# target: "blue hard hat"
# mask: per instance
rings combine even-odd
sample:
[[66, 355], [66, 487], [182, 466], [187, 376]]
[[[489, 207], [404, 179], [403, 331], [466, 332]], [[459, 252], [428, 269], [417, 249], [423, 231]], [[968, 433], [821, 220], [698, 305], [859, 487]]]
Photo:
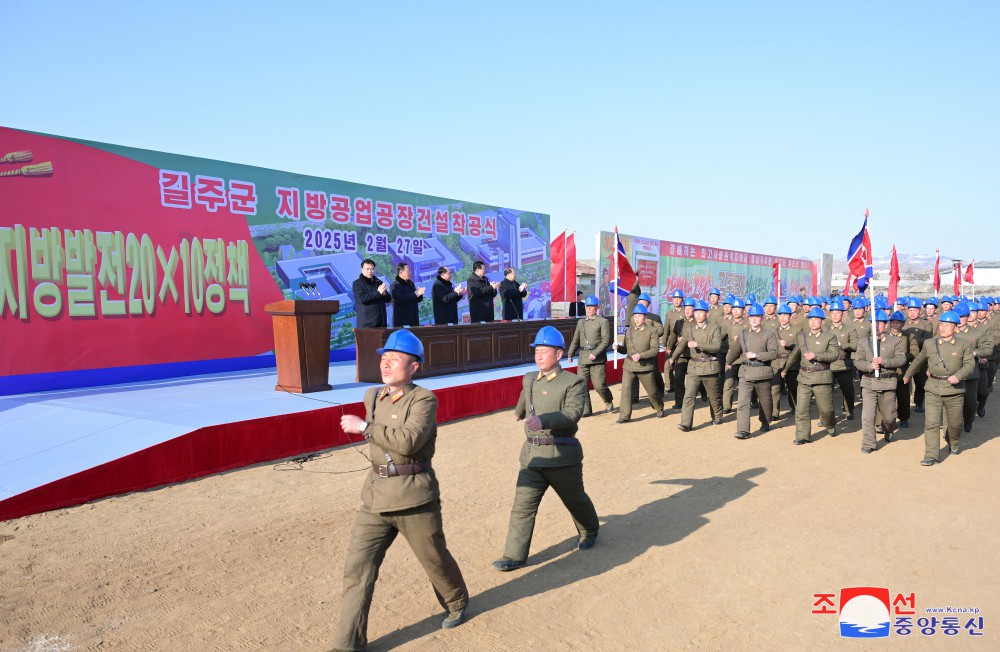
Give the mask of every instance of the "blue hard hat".
[[856, 297], [851, 304], [852, 309], [862, 309], [866, 307], [866, 303], [864, 297]]
[[401, 329], [391, 333], [383, 347], [375, 350], [380, 356], [387, 351], [397, 351], [415, 356], [419, 362], [422, 362], [424, 351], [423, 346], [419, 339], [409, 330]]
[[671, 298], [681, 298], [683, 299], [685, 295], [684, 294], [680, 289], [676, 289], [671, 295]]
[[709, 311], [710, 307], [707, 301], [701, 300], [697, 300], [694, 304], [695, 311]]
[[764, 316], [764, 312], [763, 307], [756, 303], [751, 305], [747, 312], [747, 316]]
[[764, 302], [764, 305], [771, 304], [775, 305], [776, 306], [778, 305], [778, 301], [774, 294], [770, 294], [772, 295], [768, 295]]
[[686, 297], [682, 303], [682, 307], [694, 306], [695, 302], [694, 298], [690, 297], [687, 298]]
[[847, 309], [846, 302], [841, 298], [836, 296], [831, 302], [829, 308], [830, 311], [839, 311], [843, 312]]
[[809, 296], [805, 301], [805, 305], [815, 307], [820, 305], [819, 299], [814, 296]]
[[735, 298], [733, 294], [729, 293], [728, 292], [725, 298], [725, 300], [721, 303], [726, 304], [732, 305]]
[[652, 303], [651, 296], [647, 293], [641, 293], [638, 298], [638, 301], [647, 301], [651, 303]]
[[956, 324], [960, 324], [960, 319], [959, 314], [955, 311], [946, 311], [939, 317], [938, 321], [940, 322]]
[[800, 302], [799, 297], [795, 295], [792, 295], [792, 296], [788, 298], [787, 303], [790, 304], [794, 303], [798, 305]]
[[733, 299], [732, 306], [735, 310], [735, 308], [745, 309], [746, 305], [744, 301], [738, 297]]
[[875, 312], [875, 321], [880, 322], [888, 322], [889, 318], [886, 311], [878, 308]]
[[829, 297], [823, 296], [818, 297], [818, 298], [821, 304], [824, 303], [829, 304], [831, 301]]
[[905, 322], [906, 318], [902, 311], [897, 310], [892, 313], [889, 317], [889, 321], [896, 321]]
[[875, 296], [874, 306], [876, 310], [888, 310], [889, 306], [888, 300], [883, 296]]
[[825, 319], [825, 314], [823, 310], [819, 307], [813, 307], [809, 312], [807, 316], [809, 318], [814, 318]]
[[970, 306], [970, 310], [974, 308], [978, 311], [985, 311], [989, 310], [989, 307], [984, 300], [982, 300], [977, 302], [973, 302]]
[[600, 304], [598, 297], [594, 295], [588, 295], [585, 300], [585, 306], [599, 306]]
[[970, 313], [970, 308], [967, 302], [959, 302], [954, 306], [953, 310], [957, 315], [961, 317], [963, 316], [968, 317]]
[[919, 299], [915, 297], [909, 297], [906, 303], [907, 308], [917, 308], [917, 309], [921, 308], [921, 303]]
[[784, 314], [791, 315], [792, 311], [789, 305], [785, 304], [780, 306], [777, 310], [777, 314]]
[[950, 303], [955, 303], [955, 298], [954, 298], [950, 295], [943, 295], [941, 299], [941, 303], [947, 302]]
[[633, 314], [640, 314], [645, 315], [649, 312], [647, 307], [643, 305], [638, 305], [633, 309]]
[[927, 299], [923, 302], [923, 306], [932, 305], [938, 307], [939, 303], [937, 298], [935, 297], [931, 297]]
[[538, 332], [534, 340], [530, 345], [531, 347], [542, 346], [547, 346], [559, 348], [565, 348], [565, 343], [563, 335], [559, 330], [552, 326], [544, 326]]
[[747, 293], [745, 300], [747, 304], [751, 304], [756, 303], [756, 295], [753, 293], [749, 293], [748, 295]]
[[720, 291], [717, 287], [713, 287], [708, 293], [709, 297], [713, 294], [718, 295], [716, 296], [721, 296], [721, 292]]

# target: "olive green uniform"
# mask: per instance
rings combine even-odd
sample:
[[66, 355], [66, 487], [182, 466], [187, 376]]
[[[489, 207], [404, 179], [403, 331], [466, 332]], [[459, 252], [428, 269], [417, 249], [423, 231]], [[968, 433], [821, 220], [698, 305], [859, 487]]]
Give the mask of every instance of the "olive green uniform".
[[351, 533], [346, 556], [341, 610], [334, 648], [346, 650], [364, 650], [367, 644], [367, 621], [376, 579], [386, 552], [398, 534], [402, 534], [411, 547], [416, 558], [429, 576], [439, 603], [449, 612], [462, 610], [468, 602], [468, 592], [459, 567], [447, 548], [442, 526], [439, 485], [430, 461], [435, 452], [437, 400], [432, 392], [411, 383], [389, 394], [386, 387], [369, 389], [364, 398], [367, 425], [362, 433], [369, 443], [369, 455], [374, 463], [362, 487], [362, 502]]
[[[771, 379], [773, 375], [772, 362], [778, 355], [778, 341], [775, 329], [762, 327], [756, 330], [747, 325], [746, 328], [731, 332], [730, 346], [727, 356], [727, 366], [739, 366], [739, 397], [737, 411], [737, 432], [750, 434], [750, 422], [751, 396], [756, 389], [759, 403], [758, 417], [763, 427], [768, 429], [772, 416], [772, 404]], [[753, 359], [746, 358], [746, 352], [752, 352], [757, 356]]]
[[[925, 449], [924, 459], [939, 461], [941, 417], [943, 410], [946, 427], [946, 438], [952, 446], [958, 446], [962, 430], [963, 421], [962, 414], [964, 389], [964, 380], [974, 371], [975, 361], [968, 343], [953, 336], [947, 340], [940, 337], [928, 339], [920, 353], [911, 364], [903, 377], [910, 379], [926, 367], [928, 379], [926, 385], [926, 412], [924, 433]], [[953, 385], [946, 380], [953, 375], [959, 382]]]
[[[641, 289], [637, 280], [636, 283], [627, 298], [626, 315], [627, 322], [631, 324], [631, 317], [638, 302], [641, 295]], [[646, 323], [655, 325], [660, 331], [660, 338], [663, 338], [665, 327], [660, 315], [651, 311], [651, 306], [647, 306]], [[659, 367], [659, 359], [657, 355], [654, 365], [656, 369], [655, 380], [658, 394], [662, 402], [666, 391], [666, 387], [664, 378], [661, 374]], [[639, 399], [639, 388], [637, 383], [631, 394], [632, 402], [637, 403]]]
[[[674, 409], [681, 409], [685, 393], [685, 384], [687, 372], [687, 359], [682, 356], [664, 372], [671, 374], [670, 383], [674, 393]], [[693, 323], [693, 317], [689, 318], [684, 317], [682, 309], [672, 318], [668, 313], [668, 329], [663, 332], [664, 347], [668, 351], [668, 355], [672, 358], [683, 326], [688, 323]]]
[[520, 453], [520, 465], [504, 554], [505, 558], [522, 562], [527, 560], [538, 507], [548, 487], [553, 488], [569, 512], [580, 537], [598, 534], [599, 522], [593, 503], [584, 490], [582, 465], [583, 450], [577, 437], [578, 424], [583, 412], [587, 387], [582, 378], [558, 368], [547, 374], [532, 372], [525, 375], [515, 414], [520, 420], [534, 415], [541, 419], [542, 430], [533, 432], [524, 427], [525, 440]]
[[[859, 341], [855, 357], [856, 368], [861, 372], [863, 449], [875, 450], [877, 446], [875, 426], [880, 414], [881, 425], [888, 438], [896, 427], [896, 390], [900, 375], [907, 362], [905, 338], [886, 332], [877, 341], [877, 350], [873, 356], [870, 340]], [[878, 378], [873, 370], [872, 361], [875, 357], [882, 357]]]
[[968, 324], [962, 328], [956, 328], [955, 337], [962, 339], [970, 345], [976, 364], [974, 369], [965, 380], [965, 392], [963, 404], [963, 420], [966, 428], [971, 428], [977, 414], [977, 409], [985, 407], [988, 394], [988, 380], [985, 376], [988, 372], [988, 358], [992, 355], [993, 345], [993, 335], [987, 326], [981, 326], [978, 322], [972, 326]]
[[[595, 316], [583, 318], [579, 320], [567, 354], [571, 360], [579, 350], [578, 374], [586, 383], [591, 382], [608, 410], [612, 409], [613, 396], [606, 383], [607, 350], [611, 342], [611, 324], [605, 317]], [[583, 416], [587, 416], [593, 413], [589, 391], [587, 391]]]
[[[935, 335], [933, 323], [921, 317], [915, 320], [908, 319], [903, 323], [902, 332], [912, 339], [908, 346], [908, 353], [914, 345], [916, 349], [911, 358], [908, 354], [910, 363], [922, 348], [925, 341]], [[913, 392], [913, 405], [919, 408], [923, 407], [925, 394], [926, 375], [919, 374], [914, 377]], [[907, 401], [909, 401], [909, 385], [905, 385], [907, 392]], [[903, 419], [903, 410], [898, 407], [901, 419]], [[908, 408], [905, 413], [908, 415]], [[902, 384], [900, 376], [900, 384]]]
[[[731, 369], [725, 370], [725, 377], [722, 394], [722, 406], [724, 411], [728, 413], [733, 409], [733, 394], [738, 385], [739, 363], [732, 365]], [[727, 360], [728, 358], [728, 350], [731, 349], [734, 341], [734, 334], [745, 328], [749, 328], [749, 324], [745, 315], [741, 317], [739, 321], [732, 318], [728, 320], [725, 333], [727, 348]]]
[[[832, 373], [829, 365], [837, 359], [839, 351], [836, 336], [826, 330], [822, 329], [814, 335], [811, 331], [800, 332], [797, 346], [790, 359], [791, 363], [799, 365], [799, 369], [795, 417], [796, 427], [795, 440], [800, 441], [811, 442], [811, 420], [810, 415], [811, 401], [814, 396], [820, 413], [820, 424], [826, 428], [831, 436], [836, 436], [832, 399]], [[812, 362], [804, 357], [808, 351], [816, 355]]]
[[[680, 424], [689, 428], [692, 426], [696, 400], [700, 388], [704, 386], [710, 401], [712, 420], [722, 420], [721, 396], [719, 382], [719, 362], [716, 356], [722, 344], [722, 328], [717, 324], [709, 323], [706, 318], [705, 324], [699, 326], [696, 322], [685, 322], [671, 358], [675, 364], [682, 356], [687, 358], [684, 396]], [[692, 350], [689, 345], [693, 341], [698, 345]]]
[[[658, 356], [661, 332], [653, 325], [645, 322], [642, 327], [637, 329], [633, 322], [628, 327], [618, 351], [628, 356], [624, 361], [620, 400], [620, 420], [630, 420], [632, 409], [632, 388], [636, 381], [641, 382], [655, 410], [660, 413], [663, 408], [663, 402], [659, 395], [653, 375], [657, 373], [656, 362]], [[636, 353], [641, 357], [637, 363], [630, 357]]]
[[[779, 324], [775, 332], [778, 343], [778, 354], [772, 362], [773, 375], [771, 381], [772, 410], [775, 420], [780, 416], [780, 401], [782, 388], [786, 389], [786, 395], [790, 410], [794, 411], [797, 386], [798, 367], [793, 370], [788, 368], [788, 360], [796, 345], [796, 340], [799, 329], [789, 321], [788, 325], [783, 327]], [[785, 345], [781, 345], [781, 341], [785, 341]], [[784, 371], [786, 376], [781, 376]]]
[[[854, 377], [856, 373], [853, 359], [853, 355], [857, 348], [859, 337], [859, 330], [843, 322], [838, 326], [831, 322], [825, 328], [837, 337], [839, 350], [837, 359], [831, 363], [830, 368], [835, 384], [840, 386], [843, 402], [843, 410], [848, 416], [853, 417], [855, 401]], [[871, 341], [869, 328], [869, 336], [867, 341]]]

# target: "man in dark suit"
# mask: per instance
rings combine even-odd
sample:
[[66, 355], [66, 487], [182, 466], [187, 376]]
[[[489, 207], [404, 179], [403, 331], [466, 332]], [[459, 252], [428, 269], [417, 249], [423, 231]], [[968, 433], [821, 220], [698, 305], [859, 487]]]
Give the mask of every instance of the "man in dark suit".
[[512, 268], [507, 267], [504, 271], [505, 275], [505, 280], [500, 283], [499, 290], [500, 295], [503, 301], [503, 319], [508, 321], [513, 320], [524, 320], [523, 298], [527, 296], [527, 283], [518, 284], [516, 280], [516, 271]]
[[358, 328], [387, 328], [387, 313], [386, 304], [390, 303], [392, 299], [386, 284], [375, 275], [375, 261], [366, 258], [362, 263], [360, 277], [354, 281], [352, 288], [354, 297]]
[[460, 285], [454, 287], [451, 281], [452, 271], [446, 267], [439, 267], [438, 275], [432, 287], [432, 295], [434, 314], [434, 323], [438, 325], [459, 323], [458, 303], [467, 291]]
[[491, 282], [485, 275], [485, 264], [482, 260], [473, 262], [473, 273], [468, 280], [470, 319], [472, 323], [485, 322], [491, 322], [495, 320], [493, 298], [497, 296], [499, 283], [495, 281]]
[[576, 301], [571, 303], [569, 307], [569, 317], [582, 317], [586, 316], [584, 300], [584, 293], [578, 290], [577, 294]]
[[424, 299], [425, 287], [417, 287], [410, 277], [410, 272], [406, 263], [398, 263], [397, 268], [397, 275], [390, 288], [390, 294], [393, 301], [394, 308], [393, 327], [419, 326], [419, 303]]

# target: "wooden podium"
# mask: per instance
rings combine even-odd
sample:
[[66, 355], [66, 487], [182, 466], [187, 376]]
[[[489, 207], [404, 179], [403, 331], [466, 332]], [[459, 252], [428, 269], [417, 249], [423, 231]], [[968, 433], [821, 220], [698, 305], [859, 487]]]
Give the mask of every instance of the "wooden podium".
[[308, 393], [333, 389], [329, 382], [329, 363], [331, 316], [339, 311], [339, 302], [334, 300], [284, 300], [265, 305], [265, 311], [272, 315], [273, 323], [278, 383], [275, 390], [299, 393]]

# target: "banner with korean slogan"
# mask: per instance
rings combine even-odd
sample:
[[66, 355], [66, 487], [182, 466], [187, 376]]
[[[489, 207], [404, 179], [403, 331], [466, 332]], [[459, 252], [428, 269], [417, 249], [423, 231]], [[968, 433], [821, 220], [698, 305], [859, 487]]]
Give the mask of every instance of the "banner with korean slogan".
[[[773, 263], [780, 262], [782, 301], [789, 296], [810, 291], [816, 271], [812, 260], [780, 257], [705, 246], [658, 240], [623, 234], [619, 235], [630, 262], [637, 271], [642, 291], [650, 294], [652, 301], [651, 309], [662, 317], [673, 307], [669, 296], [679, 288], [685, 295], [708, 299], [708, 293], [713, 287], [719, 289], [723, 300], [728, 293], [742, 297], [753, 292], [761, 302], [774, 290]], [[614, 233], [602, 231], [600, 235], [600, 252], [598, 258], [598, 290], [605, 315], [612, 315], [608, 285], [611, 272], [608, 262], [614, 241]], [[623, 334], [627, 325], [626, 298], [620, 298], [618, 331]]]
[[[355, 312], [351, 286], [365, 257], [376, 260], [378, 276], [390, 284], [401, 261], [409, 264], [412, 280], [428, 289], [420, 307], [421, 323], [432, 323], [431, 287], [441, 265], [453, 269], [453, 282], [465, 284], [475, 260], [484, 260], [491, 280], [501, 280], [503, 267], [514, 267], [528, 286], [525, 317], [549, 317], [549, 215], [224, 162], [54, 136], [0, 127], [0, 337], [5, 353], [0, 359], [0, 393], [110, 382], [273, 365], [273, 330], [263, 305], [282, 299], [332, 298], [341, 302], [330, 333], [331, 359], [353, 359]], [[316, 290], [299, 288], [300, 283], [316, 283]], [[468, 320], [467, 303], [461, 302], [462, 318]]]

